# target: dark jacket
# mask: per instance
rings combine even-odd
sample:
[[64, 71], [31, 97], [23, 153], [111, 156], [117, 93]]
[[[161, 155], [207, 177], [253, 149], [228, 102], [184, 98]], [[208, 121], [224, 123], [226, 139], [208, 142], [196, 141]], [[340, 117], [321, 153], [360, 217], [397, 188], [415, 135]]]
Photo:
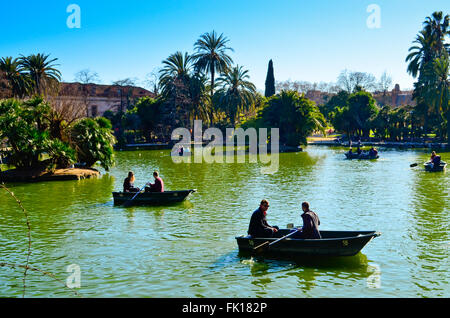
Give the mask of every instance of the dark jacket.
[[249, 225], [248, 234], [252, 236], [253, 237], [271, 237], [273, 233], [272, 227], [267, 223], [266, 218], [264, 215], [263, 211], [258, 208], [258, 209], [254, 211], [251, 217], [250, 223]]
[[320, 221], [316, 213], [312, 211], [307, 211], [309, 212], [304, 212], [301, 216], [303, 220], [303, 226], [301, 236], [305, 239], [321, 239], [321, 236], [318, 228], [320, 224]]
[[138, 190], [136, 187], [135, 189], [133, 183], [131, 183], [129, 178], [128, 177], [124, 180], [123, 187], [123, 192], [137, 192]]

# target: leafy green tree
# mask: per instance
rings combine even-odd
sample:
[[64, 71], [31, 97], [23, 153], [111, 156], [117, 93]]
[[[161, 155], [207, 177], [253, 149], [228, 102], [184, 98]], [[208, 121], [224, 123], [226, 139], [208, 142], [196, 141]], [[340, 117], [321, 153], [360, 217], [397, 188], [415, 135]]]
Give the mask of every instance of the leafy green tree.
[[368, 92], [364, 91], [359, 91], [350, 95], [348, 99], [348, 103], [349, 111], [352, 115], [357, 131], [360, 136], [369, 137], [370, 130], [371, 126], [371, 120], [377, 115], [378, 111], [378, 107], [376, 106], [376, 102], [372, 95]]
[[348, 103], [348, 99], [350, 95], [347, 91], [343, 90], [340, 90], [337, 94], [332, 96], [329, 101], [326, 102], [323, 106], [319, 106], [319, 107], [326, 118], [330, 119], [330, 113], [333, 112], [336, 107], [345, 107]]
[[273, 65], [273, 61], [271, 59], [269, 62], [267, 74], [265, 84], [265, 97], [270, 97], [274, 95], [275, 93], [275, 82]]
[[329, 113], [329, 117], [332, 124], [336, 131], [346, 133], [349, 138], [349, 140], [356, 130], [356, 126], [354, 120], [354, 119], [350, 111], [348, 106], [341, 106], [343, 107], [336, 106], [333, 111]]
[[160, 99], [156, 99], [149, 97], [141, 97], [136, 103], [133, 109], [127, 112], [127, 116], [132, 115], [136, 116], [138, 120], [134, 120], [142, 131], [148, 140], [150, 140], [152, 132], [156, 131], [157, 127], [161, 120], [161, 114], [162, 102]]
[[45, 169], [51, 166], [60, 167], [64, 168], [74, 162], [75, 156], [75, 152], [68, 143], [56, 138], [52, 138], [50, 134], [51, 120], [51, 107], [39, 97], [36, 97], [27, 101], [19, 101], [15, 99], [4, 100], [0, 102], [0, 140], [6, 140], [11, 150], [11, 164], [19, 169], [27, 169], [36, 168]]
[[71, 130], [71, 141], [76, 151], [78, 160], [80, 162], [85, 162], [88, 167], [92, 167], [98, 160], [103, 168], [107, 171], [114, 163], [114, 151], [113, 147], [116, 140], [112, 132], [112, 127], [111, 122], [107, 119], [102, 117], [98, 117], [94, 119], [90, 118], [84, 118], [76, 121]]
[[289, 146], [297, 146], [301, 144], [307, 145], [307, 137], [314, 131], [321, 131], [325, 133], [326, 122], [324, 117], [315, 103], [304, 96], [295, 91], [281, 91], [279, 94], [275, 95], [268, 100], [268, 105], [262, 110], [261, 114], [264, 126], [268, 128], [279, 128], [280, 138], [280, 143]]

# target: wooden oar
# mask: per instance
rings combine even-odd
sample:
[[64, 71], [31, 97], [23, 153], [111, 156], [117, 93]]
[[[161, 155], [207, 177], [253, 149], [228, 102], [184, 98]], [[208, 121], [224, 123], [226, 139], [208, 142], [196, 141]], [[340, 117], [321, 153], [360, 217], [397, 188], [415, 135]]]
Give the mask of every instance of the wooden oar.
[[301, 230], [299, 229], [296, 230], [277, 240], [271, 243], [268, 241], [265, 242], [254, 248], [253, 247], [253, 251], [260, 252], [279, 242], [291, 236]]
[[418, 166], [418, 163], [414, 163], [409, 166], [412, 167]]
[[142, 193], [143, 190], [145, 190], [145, 187], [148, 183], [147, 182], [144, 186], [143, 188], [142, 186], [142, 190], [138, 191], [132, 198], [124, 203], [123, 204], [124, 207], [128, 207], [131, 203], [131, 201], [133, 201], [138, 194]]

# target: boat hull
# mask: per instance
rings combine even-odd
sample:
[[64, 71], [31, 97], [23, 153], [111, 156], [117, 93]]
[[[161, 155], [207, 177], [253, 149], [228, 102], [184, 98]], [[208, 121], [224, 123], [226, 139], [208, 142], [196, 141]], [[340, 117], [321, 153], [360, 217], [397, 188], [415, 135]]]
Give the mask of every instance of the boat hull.
[[445, 170], [447, 165], [447, 163], [441, 162], [441, 163], [438, 167], [434, 167], [433, 164], [428, 163], [424, 163], [424, 167], [426, 171], [433, 172], [440, 172]]
[[369, 160], [374, 160], [379, 158], [379, 156], [371, 156], [367, 154], [360, 154], [354, 153], [350, 155], [349, 153], [345, 153], [346, 158], [348, 159], [352, 159]]
[[[382, 234], [375, 231], [360, 231], [356, 232], [350, 231], [320, 231], [323, 239], [295, 239], [287, 238], [271, 246], [263, 253], [275, 255], [296, 257], [309, 255], [310, 256], [353, 256], [360, 252], [362, 248], [374, 238]], [[245, 252], [254, 252], [253, 248], [267, 241], [272, 242], [290, 232], [290, 230], [285, 229], [277, 231], [277, 237], [271, 238], [253, 238], [249, 236], [244, 236], [236, 237], [237, 243], [240, 251]]]
[[113, 192], [114, 205], [121, 205], [125, 203], [128, 205], [159, 205], [171, 203], [181, 202], [187, 199], [190, 194], [197, 191], [194, 188], [189, 190], [174, 191], [156, 192], [145, 192], [138, 194], [132, 201], [131, 199], [137, 194], [134, 192]]

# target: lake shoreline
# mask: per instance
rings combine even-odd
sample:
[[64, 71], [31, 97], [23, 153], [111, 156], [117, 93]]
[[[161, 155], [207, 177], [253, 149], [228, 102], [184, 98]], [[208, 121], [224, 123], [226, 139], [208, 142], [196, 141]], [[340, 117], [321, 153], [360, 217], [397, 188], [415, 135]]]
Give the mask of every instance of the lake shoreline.
[[27, 170], [12, 169], [0, 172], [0, 182], [31, 182], [54, 181], [78, 180], [96, 177], [100, 176], [100, 172], [93, 168], [67, 168], [65, 169], [57, 169], [53, 171], [44, 170], [38, 169], [25, 169]]

